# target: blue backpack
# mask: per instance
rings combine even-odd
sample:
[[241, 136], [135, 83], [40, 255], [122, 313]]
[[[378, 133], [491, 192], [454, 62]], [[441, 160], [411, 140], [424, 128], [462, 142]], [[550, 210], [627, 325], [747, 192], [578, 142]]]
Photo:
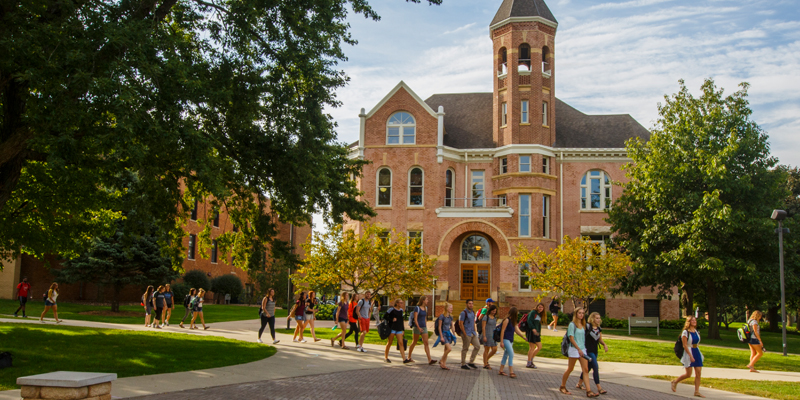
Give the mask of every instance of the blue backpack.
[[409, 327], [413, 329], [416, 325], [416, 317], [419, 311], [420, 310], [418, 306], [410, 313], [409, 314]]

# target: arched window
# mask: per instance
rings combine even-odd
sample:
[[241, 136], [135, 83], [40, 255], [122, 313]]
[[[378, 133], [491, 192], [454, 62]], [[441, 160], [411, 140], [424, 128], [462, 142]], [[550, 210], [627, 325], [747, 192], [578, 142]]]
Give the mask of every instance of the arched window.
[[507, 49], [504, 47], [500, 49], [498, 56], [498, 74], [500, 75], [507, 74]]
[[411, 114], [404, 112], [397, 112], [390, 117], [387, 123], [387, 144], [415, 144], [415, 121]]
[[377, 199], [377, 206], [391, 206], [392, 177], [391, 170], [387, 168], [381, 168], [378, 172]]
[[603, 171], [599, 170], [593, 170], [586, 173], [581, 180], [581, 209], [588, 210], [606, 210], [610, 208], [612, 200], [611, 185], [610, 177]]
[[519, 48], [519, 55], [518, 64], [519, 64], [518, 71], [531, 71], [531, 57], [530, 46], [526, 43], [522, 43]]
[[455, 184], [455, 172], [451, 169], [446, 170], [445, 183], [445, 207], [454, 207], [454, 202], [455, 190], [454, 192]]
[[548, 47], [544, 46], [542, 49], [542, 72], [545, 73], [549, 73], [551, 69], [550, 65], [548, 60], [550, 51]]
[[488, 241], [485, 237], [478, 235], [471, 235], [465, 239], [462, 245], [461, 257], [462, 261], [466, 261], [491, 262], [491, 249]]
[[418, 167], [414, 167], [409, 172], [409, 194], [408, 205], [413, 206], [420, 206], [424, 205], [424, 174], [422, 169]]

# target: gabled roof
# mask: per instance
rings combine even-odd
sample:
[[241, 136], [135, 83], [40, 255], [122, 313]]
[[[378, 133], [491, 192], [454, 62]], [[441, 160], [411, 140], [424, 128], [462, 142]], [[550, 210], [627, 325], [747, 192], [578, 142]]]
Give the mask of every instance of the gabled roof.
[[527, 18], [534, 19], [537, 17], [557, 25], [557, 21], [548, 7], [543, 0], [504, 0], [490, 25], [492, 27], [506, 20], [513, 19], [523, 19]]
[[371, 117], [390, 99], [402, 88], [406, 90], [429, 114], [435, 118], [437, 118], [437, 113], [422, 100], [404, 81], [400, 81], [373, 109], [367, 113], [367, 118]]
[[436, 94], [430, 97], [425, 101], [429, 107], [436, 110], [440, 106], [444, 107], [445, 114], [444, 121], [444, 128], [445, 132], [443, 140], [445, 146], [462, 149], [495, 148], [492, 131], [493, 127], [492, 113], [493, 103], [492, 93], [465, 93], [463, 94]]

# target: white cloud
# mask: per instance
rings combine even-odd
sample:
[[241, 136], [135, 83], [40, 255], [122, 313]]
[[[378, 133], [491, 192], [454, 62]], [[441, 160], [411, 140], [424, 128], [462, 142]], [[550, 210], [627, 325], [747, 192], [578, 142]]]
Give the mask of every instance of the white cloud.
[[641, 7], [654, 5], [660, 3], [669, 2], [673, 0], [632, 0], [634, 1], [629, 1], [618, 3], [615, 2], [598, 4], [589, 8], [589, 10], [612, 9], [626, 9], [634, 7]]
[[463, 31], [471, 28], [477, 25], [477, 23], [471, 23], [466, 25], [465, 25], [452, 30], [450, 30], [443, 32], [443, 35], [446, 35]]

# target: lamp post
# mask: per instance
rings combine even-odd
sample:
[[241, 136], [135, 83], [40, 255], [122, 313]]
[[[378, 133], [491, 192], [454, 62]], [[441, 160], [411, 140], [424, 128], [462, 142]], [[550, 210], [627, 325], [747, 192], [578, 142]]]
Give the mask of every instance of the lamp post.
[[783, 355], [787, 357], [787, 335], [786, 330], [787, 320], [785, 304], [785, 289], [784, 266], [783, 235], [785, 233], [789, 233], [789, 230], [782, 228], [782, 221], [787, 218], [787, 213], [783, 210], [774, 210], [772, 214], [771, 219], [778, 221], [778, 229], [776, 230], [779, 236], [779, 252], [780, 274], [781, 296], [781, 307], [782, 329], [783, 351]]

